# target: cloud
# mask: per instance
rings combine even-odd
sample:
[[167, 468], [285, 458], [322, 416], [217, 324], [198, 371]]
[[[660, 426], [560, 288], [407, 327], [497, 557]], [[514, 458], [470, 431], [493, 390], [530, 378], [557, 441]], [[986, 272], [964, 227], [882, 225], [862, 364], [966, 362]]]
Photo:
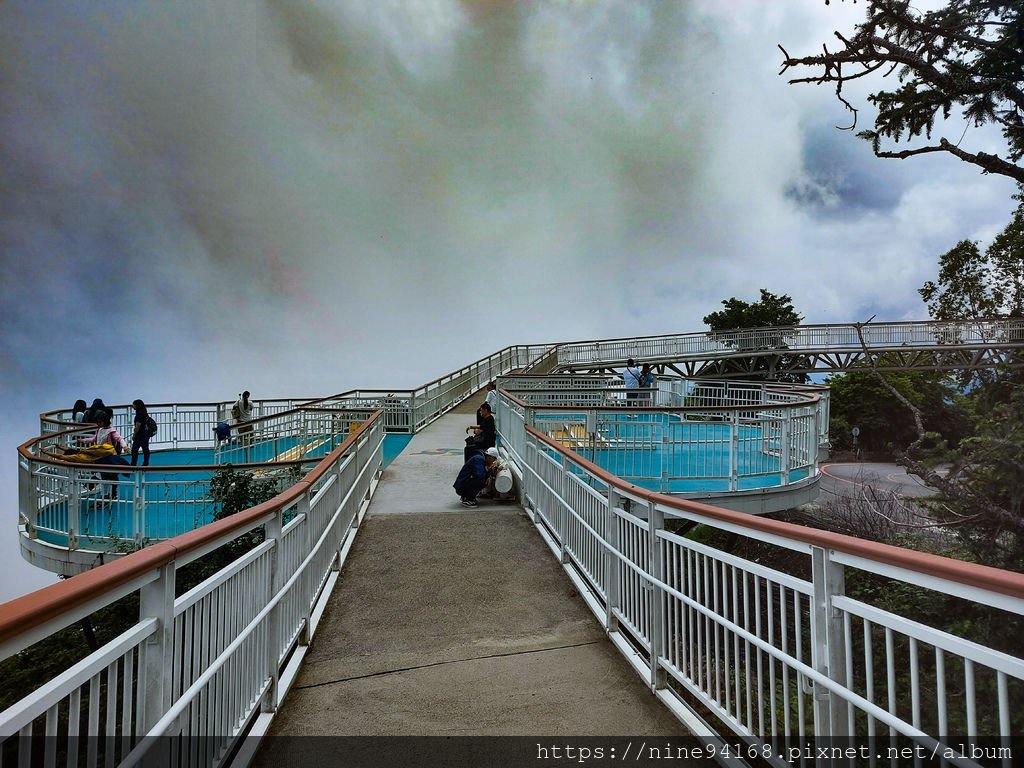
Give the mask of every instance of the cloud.
[[[282, 0], [170, 3], [157, 0], [51, 0], [0, 3], [0, 267], [0, 388], [15, 408], [32, 416], [0, 426], [3, 445], [22, 442], [40, 411], [101, 395], [110, 402], [228, 399], [245, 387], [258, 396], [307, 396], [360, 387], [413, 387], [508, 344], [698, 330], [723, 297], [756, 298], [759, 287], [790, 295], [809, 322], [923, 317], [916, 288], [933, 274], [937, 256], [963, 237], [990, 236], [1009, 216], [1012, 187], [949, 162], [886, 163], [870, 156], [862, 142], [831, 128], [846, 117], [828, 89], [789, 86], [778, 75], [780, 42], [793, 52], [808, 50], [861, 17], [861, 6], [751, 2], [612, 0], [491, 3], [450, 0]], [[13, 466], [0, 468], [3, 498], [13, 499]]]

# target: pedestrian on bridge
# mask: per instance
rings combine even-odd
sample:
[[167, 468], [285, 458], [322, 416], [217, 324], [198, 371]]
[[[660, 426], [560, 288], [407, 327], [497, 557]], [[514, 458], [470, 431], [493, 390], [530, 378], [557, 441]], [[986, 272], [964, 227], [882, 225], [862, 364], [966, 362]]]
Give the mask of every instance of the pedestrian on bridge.
[[627, 391], [626, 396], [629, 405], [635, 404], [631, 401], [635, 401], [639, 394], [636, 390], [641, 386], [642, 374], [641, 369], [637, 367], [636, 361], [632, 358], [629, 358], [622, 375], [624, 385]]
[[485, 401], [479, 407], [477, 413], [477, 423], [467, 428], [467, 433], [472, 433], [466, 439], [466, 446], [464, 450], [464, 460], [469, 460], [474, 453], [479, 453], [496, 446], [496, 425], [491, 410], [491, 406]]
[[497, 449], [492, 447], [488, 449], [486, 453], [477, 451], [467, 459], [459, 473], [453, 487], [460, 498], [461, 504], [465, 507], [474, 508], [479, 506], [476, 497], [485, 486], [491, 468], [497, 460], [498, 456]]

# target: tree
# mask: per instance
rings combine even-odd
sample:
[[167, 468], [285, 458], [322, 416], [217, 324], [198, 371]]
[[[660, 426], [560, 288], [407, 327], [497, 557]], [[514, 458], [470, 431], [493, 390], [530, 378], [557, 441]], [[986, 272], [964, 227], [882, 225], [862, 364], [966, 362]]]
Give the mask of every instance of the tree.
[[790, 295], [776, 295], [762, 288], [760, 292], [760, 302], [749, 303], [734, 297], [720, 302], [726, 309], [706, 315], [702, 320], [714, 331], [721, 331], [798, 325], [803, 319], [795, 310]]
[[878, 369], [877, 361], [871, 356], [863, 336], [863, 323], [855, 323], [858, 337], [876, 379], [913, 416], [916, 438], [903, 450], [896, 448], [896, 459], [909, 473], [921, 478], [926, 485], [938, 490], [944, 496], [937, 515], [980, 555], [987, 549], [994, 551], [998, 557], [997, 565], [1019, 568], [1024, 551], [1024, 517], [1021, 513], [1021, 486], [1018, 479], [1010, 493], [1003, 493], [1001, 484], [1011, 475], [1019, 474], [1019, 458], [1024, 455], [1024, 433], [1016, 426], [1024, 422], [1024, 399], [1019, 385], [1009, 388], [1010, 396], [1005, 408], [997, 401], [973, 440], [965, 440], [954, 454], [948, 474], [939, 473], [930, 460], [934, 458], [933, 436], [925, 430], [925, 418], [922, 409], [890, 382]]
[[[853, 445], [851, 428], [857, 426], [861, 430], [856, 444], [866, 451], [892, 454], [915, 440], [916, 430], [913, 415], [901, 404], [872, 372], [865, 370], [830, 376], [826, 381], [830, 389], [830, 438], [834, 447], [849, 450]], [[948, 375], [935, 371], [896, 371], [879, 374], [894, 388], [923, 411], [923, 421], [927, 432], [933, 435], [930, 446], [955, 445], [971, 430], [968, 420], [958, 405], [959, 396]]]
[[[992, 0], [951, 0], [939, 10], [920, 12], [907, 0], [866, 0], [867, 18], [848, 38], [836, 30], [840, 48], [832, 52], [825, 44], [821, 54], [794, 58], [780, 45], [784, 57], [780, 75], [792, 68], [811, 68], [816, 74], [791, 79], [789, 83], [835, 84], [836, 97], [854, 115], [849, 130], [856, 129], [858, 110], [843, 94], [845, 84], [878, 73], [884, 78], [896, 73], [898, 86], [894, 91], [878, 90], [866, 98], [878, 111], [873, 130], [863, 130], [857, 135], [870, 141], [877, 157], [900, 159], [935, 152], [947, 153], [981, 168], [983, 172], [1001, 174], [1024, 184], [1024, 96], [1024, 5], [1018, 0], [999, 2]], [[962, 137], [932, 139], [937, 118], [946, 121], [957, 108], [968, 126], [997, 125], [1007, 144], [1007, 158], [962, 148]], [[927, 142], [907, 150], [882, 149], [883, 138], [895, 145], [923, 137]]]
[[963, 240], [940, 257], [938, 280], [926, 282], [919, 292], [926, 304], [931, 317], [937, 320], [956, 320], [1000, 316], [1021, 317], [1024, 313], [1024, 201], [1022, 201], [1009, 224], [993, 241], [983, 253], [975, 241]]
[[[225, 464], [217, 469], [210, 477], [210, 498], [214, 506], [214, 520], [221, 520], [271, 499], [284, 489], [299, 482], [301, 471], [298, 465], [291, 465], [277, 471], [260, 473], [235, 469], [232, 464]], [[198, 559], [187, 564], [179, 571], [176, 581], [176, 590], [179, 596], [244, 555], [265, 540], [265, 531], [262, 526], [243, 533], [236, 538]]]
[[[725, 309], [705, 315], [703, 321], [711, 330], [710, 337], [720, 343], [737, 349], [751, 352], [750, 368], [742, 373], [756, 377], [795, 382], [807, 381], [806, 374], [789, 373], [787, 369], [795, 366], [800, 360], [799, 356], [785, 353], [788, 348], [788, 342], [795, 334], [794, 328], [804, 319], [797, 313], [789, 295], [776, 295], [762, 288], [759, 301], [752, 304], [734, 297], [721, 301]], [[718, 374], [739, 373], [721, 368]]]

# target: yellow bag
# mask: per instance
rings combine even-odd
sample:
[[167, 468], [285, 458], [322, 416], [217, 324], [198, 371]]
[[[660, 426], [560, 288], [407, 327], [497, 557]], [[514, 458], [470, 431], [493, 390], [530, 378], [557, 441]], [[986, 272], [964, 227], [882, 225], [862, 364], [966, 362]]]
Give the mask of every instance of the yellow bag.
[[114, 455], [115, 451], [114, 446], [106, 443], [83, 447], [75, 453], [70, 454], [66, 454], [63, 458], [68, 461], [77, 462], [93, 462], [108, 456]]

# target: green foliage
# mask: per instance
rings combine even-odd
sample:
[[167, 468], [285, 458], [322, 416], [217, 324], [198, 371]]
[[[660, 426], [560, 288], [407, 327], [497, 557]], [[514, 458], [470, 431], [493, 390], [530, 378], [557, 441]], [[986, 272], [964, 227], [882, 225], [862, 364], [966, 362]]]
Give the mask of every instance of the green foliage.
[[702, 320], [713, 331], [721, 331], [798, 325], [803, 318], [796, 312], [789, 295], [776, 295], [762, 288], [759, 301], [750, 303], [734, 297], [721, 301], [725, 309], [706, 315]]
[[996, 313], [1016, 317], [1024, 316], [1024, 197], [1019, 197], [1020, 201], [1010, 222], [1000, 234], [996, 236], [986, 251], [986, 257], [989, 265], [991, 278], [991, 293]]
[[[860, 430], [857, 443], [862, 450], [890, 455], [904, 448], [917, 437], [913, 414], [889, 392], [871, 371], [852, 371], [829, 377], [826, 382], [831, 390], [830, 413], [830, 435], [834, 448], [849, 449], [853, 447], [852, 427], [857, 426]], [[897, 371], [883, 373], [884, 378], [912, 403], [923, 410], [925, 428], [935, 434], [929, 441], [933, 450], [940, 451], [945, 444], [955, 445], [972, 430], [968, 412], [961, 407], [961, 396], [947, 374], [933, 371]]]
[[[752, 303], [734, 297], [721, 301], [724, 309], [706, 315], [703, 320], [711, 330], [711, 337], [722, 343], [744, 351], [759, 352], [767, 350], [778, 351], [775, 355], [756, 357], [753, 362], [755, 377], [795, 382], [807, 381], [807, 375], [789, 372], [789, 368], [796, 367], [800, 360], [799, 356], [787, 354], [788, 342], [795, 333], [791, 330], [804, 319], [796, 312], [790, 296], [774, 294], [762, 287], [759, 300]], [[753, 330], [775, 328], [779, 331]]]
[[[835, 35], [841, 43], [837, 51], [825, 46], [822, 54], [794, 58], [784, 51], [783, 73], [793, 67], [811, 69], [812, 75], [791, 79], [790, 83], [834, 84], [837, 97], [854, 116], [853, 129], [856, 125], [858, 109], [842, 95], [845, 83], [876, 73], [884, 78], [895, 74], [899, 84], [891, 90], [877, 90], [867, 100], [878, 109], [874, 128], [857, 134], [870, 142], [877, 157], [901, 158], [940, 151], [976, 165], [986, 173], [997, 173], [1024, 182], [1024, 168], [1019, 163], [1024, 154], [1024, 6], [1019, 1], [1001, 2], [993, 0], [951, 0], [936, 10], [921, 11], [909, 0], [866, 0], [866, 21], [856, 26], [853, 34]], [[946, 121], [956, 110], [967, 126], [998, 125], [1005, 139], [1009, 161], [995, 155], [965, 148], [958, 123], [952, 139], [932, 140], [937, 121]], [[883, 150], [883, 139], [895, 144], [922, 138], [931, 143], [900, 151]]]
[[[1007, 512], [1011, 520], [1020, 520], [1024, 513], [1024, 390], [1019, 385], [1011, 390], [1008, 400], [995, 403], [986, 410], [974, 435], [962, 442], [957, 462], [960, 482]], [[972, 549], [981, 553], [987, 564], [1019, 570], [1024, 568], [1024, 537], [1004, 520], [985, 518], [959, 532], [961, 536]], [[975, 510], [956, 505], [962, 515], [974, 514]]]
[[215, 471], [210, 481], [211, 495], [216, 506], [215, 519], [222, 519], [273, 498], [279, 492], [277, 479], [270, 475], [258, 475], [254, 473], [236, 471], [232, 464], [227, 464]]
[[[213, 473], [210, 484], [211, 495], [215, 505], [215, 519], [220, 520], [272, 499], [285, 487], [293, 485], [298, 481], [300, 469], [296, 466], [291, 467], [283, 473], [256, 473], [236, 470], [231, 464], [226, 464]], [[181, 569], [176, 582], [176, 594], [182, 594], [245, 554], [265, 540], [265, 530], [261, 527], [246, 532], [207, 555]]]
[[982, 254], [977, 242], [963, 240], [941, 256], [937, 281], [927, 281], [919, 292], [927, 305], [929, 313], [935, 320], [955, 320], [999, 316], [1024, 316], [1024, 201], [1017, 208], [1011, 221]]

